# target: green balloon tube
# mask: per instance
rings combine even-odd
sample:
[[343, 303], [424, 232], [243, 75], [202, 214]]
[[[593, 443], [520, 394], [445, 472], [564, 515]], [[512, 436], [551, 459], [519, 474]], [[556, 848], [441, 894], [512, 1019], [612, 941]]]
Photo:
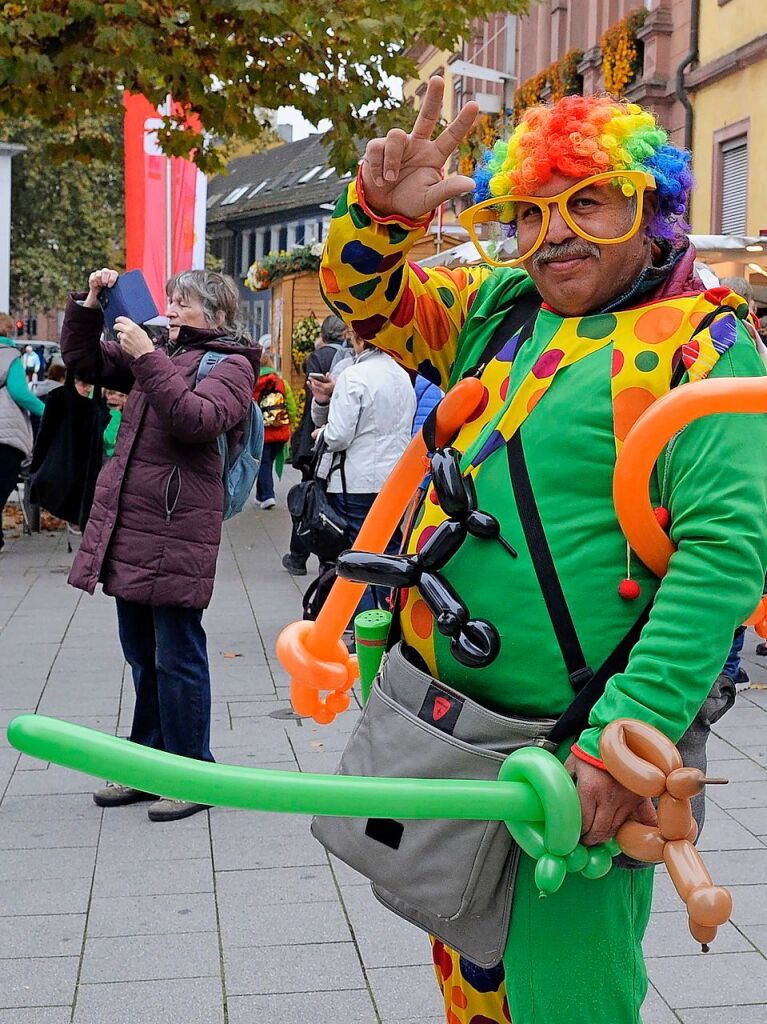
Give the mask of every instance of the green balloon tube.
[[519, 820], [542, 821], [544, 808], [532, 787], [525, 782], [440, 779], [372, 778], [268, 770], [198, 761], [159, 751], [77, 725], [41, 715], [20, 715], [8, 725], [8, 739], [15, 748], [37, 758], [163, 796], [205, 804], [255, 810], [327, 815], [411, 819]]
[[367, 702], [374, 679], [379, 669], [383, 657], [392, 619], [391, 612], [380, 609], [371, 609], [358, 614], [354, 621], [356, 640], [356, 646], [363, 703]]

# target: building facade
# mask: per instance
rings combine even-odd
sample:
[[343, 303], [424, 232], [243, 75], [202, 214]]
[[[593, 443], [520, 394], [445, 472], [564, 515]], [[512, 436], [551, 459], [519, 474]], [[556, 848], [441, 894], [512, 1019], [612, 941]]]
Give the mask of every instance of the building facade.
[[[704, 234], [726, 234], [754, 236], [767, 232], [767, 188], [764, 170], [767, 165], [767, 113], [760, 99], [767, 84], [767, 4], [762, 0], [699, 0], [698, 62], [686, 75], [685, 83], [692, 101], [693, 123], [693, 145], [697, 183], [692, 206], [693, 231]], [[767, 286], [767, 276], [761, 275], [758, 285]], [[753, 256], [756, 266], [762, 262], [762, 256]]]
[[[517, 18], [516, 41], [519, 88], [534, 97], [537, 90], [545, 100], [565, 76], [571, 76], [572, 90], [589, 94], [602, 91], [615, 92], [656, 112], [675, 144], [683, 145], [685, 141], [686, 113], [684, 102], [677, 93], [677, 79], [680, 68], [689, 56], [692, 0], [545, 0], [533, 6], [529, 15]], [[622, 36], [629, 43], [635, 56], [631, 66], [621, 67], [610, 59], [611, 46]], [[547, 80], [536, 90], [536, 78], [548, 71]]]
[[[510, 123], [530, 104], [554, 100], [567, 93], [614, 92], [655, 111], [677, 145], [691, 144], [690, 101], [684, 91], [684, 72], [691, 59], [691, 14], [695, 0], [538, 0], [524, 17], [497, 13], [475, 23], [472, 34], [452, 56], [428, 46], [410, 50], [418, 65], [418, 77], [405, 85], [404, 94], [417, 108], [431, 74], [443, 74], [446, 80], [446, 99], [443, 116], [452, 119], [465, 101], [473, 99], [480, 104], [480, 119], [448, 170], [471, 174], [485, 149], [509, 129]], [[466, 201], [456, 199], [444, 212], [445, 223], [454, 229], [455, 218]], [[753, 0], [766, 6], [767, 0]]]
[[207, 238], [210, 251], [221, 263], [222, 270], [238, 282], [250, 333], [256, 338], [271, 328], [271, 293], [269, 289], [253, 292], [245, 288], [244, 280], [252, 263], [272, 252], [286, 251], [325, 240], [333, 207], [350, 174], [340, 177], [328, 162], [328, 154], [320, 135], [312, 135], [305, 139], [235, 159], [228, 165], [227, 173], [215, 176], [209, 182], [207, 220]]

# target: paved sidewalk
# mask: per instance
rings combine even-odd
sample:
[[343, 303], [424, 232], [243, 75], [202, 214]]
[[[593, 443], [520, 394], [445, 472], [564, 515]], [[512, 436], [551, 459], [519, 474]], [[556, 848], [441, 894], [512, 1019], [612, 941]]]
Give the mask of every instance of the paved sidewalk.
[[[443, 1021], [426, 936], [380, 909], [364, 880], [328, 856], [309, 834], [307, 819], [217, 809], [165, 826], [148, 822], [145, 805], [101, 811], [90, 800], [97, 780], [19, 755], [1, 739], [0, 761], [0, 1024], [368, 1024], [436, 1024]], [[733, 781], [713, 792], [702, 847], [715, 880], [732, 887], [736, 911], [708, 956], [701, 955], [686, 930], [686, 916], [666, 877], [660, 877], [647, 945], [652, 983], [643, 1024], [763, 1024], [767, 1011], [767, 689], [745, 691], [710, 742], [711, 770]], [[301, 771], [332, 771], [358, 712], [349, 712], [329, 727], [272, 716], [287, 706], [286, 680], [273, 654], [277, 633], [300, 612], [302, 580], [294, 580], [279, 566], [289, 533], [287, 515], [280, 508], [270, 512], [248, 510], [230, 524], [222, 550], [215, 599], [206, 618], [214, 686], [213, 750], [220, 761]], [[129, 730], [133, 690], [121, 658], [112, 601], [101, 596], [91, 599], [65, 585], [70, 556], [63, 535], [11, 539], [0, 561], [0, 727], [20, 712], [35, 710], [123, 736]], [[767, 663], [749, 653], [746, 664], [755, 681], [767, 683]]]

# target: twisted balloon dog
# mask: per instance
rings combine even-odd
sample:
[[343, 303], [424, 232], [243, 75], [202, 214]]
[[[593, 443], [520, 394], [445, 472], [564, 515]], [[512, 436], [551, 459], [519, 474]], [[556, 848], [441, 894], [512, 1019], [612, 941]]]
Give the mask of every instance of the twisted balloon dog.
[[632, 792], [658, 800], [658, 824], [655, 828], [630, 819], [619, 830], [616, 837], [620, 848], [631, 857], [649, 863], [665, 863], [673, 883], [688, 910], [690, 932], [706, 949], [716, 936], [717, 928], [728, 920], [732, 911], [732, 897], [725, 888], [715, 886], [693, 842], [697, 837], [697, 826], [692, 816], [691, 798], [699, 794], [707, 784], [720, 784], [727, 780], [706, 778], [699, 769], [684, 767], [678, 749], [655, 728], [636, 720], [622, 719], [610, 723], [604, 730], [600, 739], [600, 754], [610, 774]]

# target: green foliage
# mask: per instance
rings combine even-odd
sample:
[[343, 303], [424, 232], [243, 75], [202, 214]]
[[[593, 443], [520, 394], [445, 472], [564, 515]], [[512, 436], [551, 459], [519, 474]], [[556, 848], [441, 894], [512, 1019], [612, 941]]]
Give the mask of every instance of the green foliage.
[[[83, 151], [73, 145], [75, 133], [71, 126], [55, 131], [28, 117], [0, 121], [0, 140], [24, 144], [27, 151], [13, 158], [12, 184], [11, 277], [11, 308], [16, 311], [53, 309], [63, 304], [68, 291], [86, 289], [89, 272], [104, 265], [120, 269], [124, 266], [123, 167], [121, 153], [121, 118], [113, 116], [96, 124], [92, 119], [81, 125], [79, 138], [87, 145]], [[57, 163], [51, 162], [51, 151], [71, 158]], [[73, 152], [81, 156], [90, 151], [90, 160], [72, 159]], [[117, 150], [118, 157], [98, 160]]]
[[313, 0], [305, 5], [289, 0], [22, 0], [0, 3], [0, 117], [34, 115], [49, 127], [71, 127], [75, 153], [89, 158], [94, 155], [90, 139], [78, 129], [86, 116], [119, 110], [122, 89], [143, 93], [158, 106], [170, 95], [202, 121], [203, 133], [185, 126], [183, 117], [167, 116], [158, 137], [166, 154], [193, 157], [206, 173], [221, 170], [227, 158], [219, 140], [256, 140], [269, 128], [260, 112], [292, 104], [313, 124], [329, 117], [333, 164], [339, 172], [351, 169], [359, 156], [354, 137], [367, 138], [399, 121], [398, 102], [388, 93], [388, 78], [413, 76], [415, 68], [403, 54], [416, 40], [454, 51], [462, 38], [472, 37], [472, 21], [500, 11], [523, 14], [532, 0], [463, 0], [458, 4], [443, 0]]

